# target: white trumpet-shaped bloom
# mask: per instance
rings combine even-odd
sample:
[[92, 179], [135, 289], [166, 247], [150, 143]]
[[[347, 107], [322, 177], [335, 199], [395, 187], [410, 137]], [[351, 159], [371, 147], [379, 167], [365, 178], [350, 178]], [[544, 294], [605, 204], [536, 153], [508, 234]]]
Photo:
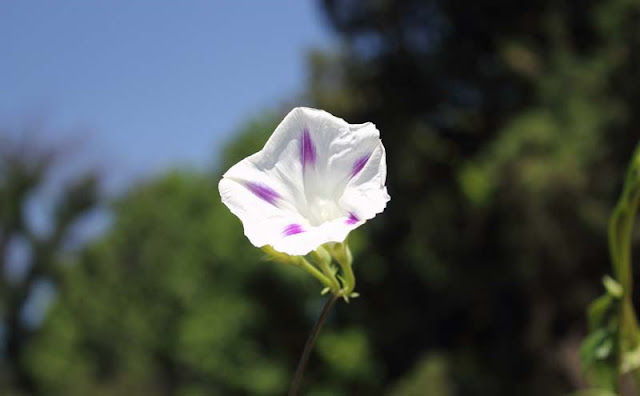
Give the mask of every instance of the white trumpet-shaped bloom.
[[324, 111], [308, 108], [295, 108], [285, 117], [260, 151], [244, 159], [232, 167], [224, 174], [219, 186], [222, 201], [243, 223], [245, 234], [253, 245], [260, 247], [271, 245], [275, 250], [292, 255], [304, 255], [328, 242], [342, 242], [351, 231], [384, 210], [390, 198], [385, 185], [386, 177], [386, 164], [385, 151], [376, 126], [371, 123], [353, 125]]

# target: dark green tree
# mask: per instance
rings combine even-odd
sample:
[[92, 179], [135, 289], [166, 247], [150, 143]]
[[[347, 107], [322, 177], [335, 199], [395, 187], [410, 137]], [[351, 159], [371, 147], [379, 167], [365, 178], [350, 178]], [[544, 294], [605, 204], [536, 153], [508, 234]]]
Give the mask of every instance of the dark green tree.
[[322, 4], [328, 20], [343, 42], [344, 50], [332, 54], [316, 53], [311, 58], [311, 97], [315, 104], [353, 122], [373, 121], [378, 125], [388, 152], [390, 204], [386, 214], [365, 230], [369, 242], [360, 259], [361, 320], [370, 332], [378, 358], [386, 363], [385, 382], [392, 383], [429, 356], [438, 356], [455, 369], [448, 370], [456, 394], [561, 394], [585, 385], [578, 362], [578, 347], [586, 326], [585, 313], [588, 302], [601, 291], [600, 276], [607, 271], [607, 218], [623, 181], [625, 164], [638, 138], [638, 76], [640, 11], [638, 3], [626, 1], [475, 1], [387, 1], [381, 2], [326, 0]]
[[[0, 363], [0, 388], [5, 394], [11, 388], [13, 392], [29, 394], [35, 390], [35, 382], [25, 360], [25, 353], [38, 331], [25, 320], [25, 310], [29, 300], [44, 281], [59, 287], [61, 271], [60, 260], [75, 224], [97, 204], [98, 195], [96, 174], [80, 176], [64, 185], [52, 206], [49, 219], [50, 229], [46, 232], [38, 232], [28, 214], [28, 206], [32, 200], [50, 180], [55, 163], [61, 157], [62, 151], [40, 149], [34, 144], [4, 137], [0, 139], [0, 315], [3, 345]], [[24, 256], [23, 269], [13, 276], [9, 260], [20, 244]]]

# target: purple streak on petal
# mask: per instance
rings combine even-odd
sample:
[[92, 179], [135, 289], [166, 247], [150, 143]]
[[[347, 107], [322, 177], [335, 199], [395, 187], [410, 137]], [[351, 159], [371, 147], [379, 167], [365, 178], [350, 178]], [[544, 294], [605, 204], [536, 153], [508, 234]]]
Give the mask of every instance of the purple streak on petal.
[[305, 231], [300, 224], [289, 224], [284, 228], [283, 233], [284, 236], [289, 236], [301, 233]]
[[269, 187], [265, 185], [259, 183], [253, 182], [246, 182], [245, 185], [253, 194], [265, 201], [277, 207], [277, 201], [282, 197], [278, 193]]
[[372, 154], [368, 154], [366, 155], [361, 157], [354, 163], [351, 174], [351, 177], [355, 177], [364, 167], [369, 159], [371, 155]]
[[316, 149], [314, 144], [311, 138], [308, 128], [304, 128], [301, 141], [300, 148], [300, 155], [303, 168], [305, 168], [308, 164], [311, 165], [315, 164], [316, 160]]
[[357, 223], [360, 221], [356, 215], [352, 212], [349, 212], [349, 218], [346, 220], [346, 224], [352, 225]]

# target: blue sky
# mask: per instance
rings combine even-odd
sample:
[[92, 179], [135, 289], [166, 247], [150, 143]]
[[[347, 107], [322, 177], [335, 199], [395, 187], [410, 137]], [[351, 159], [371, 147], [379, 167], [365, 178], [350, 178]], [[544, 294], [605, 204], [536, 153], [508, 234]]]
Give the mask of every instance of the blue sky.
[[102, 168], [112, 188], [119, 189], [139, 177], [157, 173], [173, 166], [202, 166], [211, 163], [220, 146], [244, 120], [293, 97], [304, 89], [306, 74], [306, 50], [332, 46], [332, 38], [315, 1], [278, 0], [266, 1], [224, 1], [94, 0], [27, 1], [0, 0], [0, 128], [8, 128], [16, 134], [34, 118], [41, 119], [43, 127], [36, 137], [46, 144], [72, 141], [77, 143], [77, 164]]

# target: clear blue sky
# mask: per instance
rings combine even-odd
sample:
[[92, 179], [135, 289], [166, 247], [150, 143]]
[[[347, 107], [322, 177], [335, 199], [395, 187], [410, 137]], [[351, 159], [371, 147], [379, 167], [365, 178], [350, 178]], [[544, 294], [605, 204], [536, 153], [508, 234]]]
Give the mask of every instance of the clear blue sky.
[[289, 99], [303, 90], [306, 77], [305, 52], [312, 47], [331, 47], [332, 35], [325, 26], [317, 2], [293, 0], [248, 1], [70, 0], [58, 1], [0, 0], [0, 128], [9, 127], [16, 131], [34, 117], [41, 117], [47, 135], [39, 138], [48, 142], [79, 140], [84, 163], [100, 165], [115, 188], [119, 189], [135, 178], [156, 173], [175, 165], [200, 166], [211, 163], [219, 147], [242, 122], [279, 102]]

